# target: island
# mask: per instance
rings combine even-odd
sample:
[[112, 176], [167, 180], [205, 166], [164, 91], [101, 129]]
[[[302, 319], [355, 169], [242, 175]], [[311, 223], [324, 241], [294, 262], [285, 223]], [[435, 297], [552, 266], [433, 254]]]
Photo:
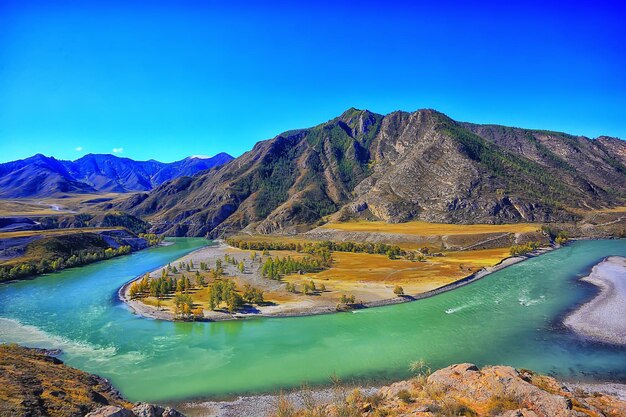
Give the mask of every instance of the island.
[[493, 225], [451, 225], [411, 222], [401, 226], [380, 222], [341, 222], [330, 223], [306, 233], [288, 236], [239, 234], [213, 243], [125, 284], [119, 291], [119, 297], [139, 315], [164, 320], [192, 320], [215, 321], [257, 317], [282, 317], [331, 313], [417, 300], [459, 287], [553, 247], [549, 234], [537, 224]]

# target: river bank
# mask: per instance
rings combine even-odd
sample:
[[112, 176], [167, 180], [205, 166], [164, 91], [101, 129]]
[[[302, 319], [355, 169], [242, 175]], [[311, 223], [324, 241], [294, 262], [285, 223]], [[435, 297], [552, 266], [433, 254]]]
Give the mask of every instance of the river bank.
[[[244, 396], [222, 401], [208, 400], [184, 401], [171, 404], [189, 417], [263, 417], [279, 415], [301, 416], [320, 415], [346, 415], [348, 410], [352, 416], [390, 415], [429, 415], [443, 409], [457, 410], [454, 415], [503, 415], [583, 416], [608, 415], [622, 416], [622, 412], [626, 407], [626, 384], [602, 383], [586, 384], [571, 382], [564, 382], [526, 370], [521, 370], [506, 366], [490, 366], [480, 369], [469, 362], [451, 366], [413, 378], [378, 386], [336, 385], [329, 388], [312, 389], [308, 388], [266, 395]], [[571, 408], [572, 402], [578, 405], [576, 411]], [[340, 408], [346, 414], [336, 414]], [[447, 395], [441, 396], [443, 390]]]
[[[395, 285], [374, 286], [365, 284], [367, 292], [359, 293], [360, 301], [350, 306], [341, 306], [336, 299], [328, 297], [327, 291], [320, 292], [319, 297], [303, 297], [299, 299], [281, 299], [282, 303], [270, 303], [245, 310], [232, 313], [223, 310], [213, 311], [205, 309], [203, 321], [222, 321], [264, 317], [297, 317], [336, 313], [342, 311], [377, 307], [404, 303], [423, 299], [462, 287], [493, 273], [530, 258], [538, 256], [556, 248], [554, 247], [544, 247], [522, 256], [511, 256], [503, 259], [494, 266], [487, 267], [450, 283], [417, 293], [407, 294], [390, 298], [389, 294]], [[127, 304], [134, 313], [143, 317], [160, 320], [175, 321], [177, 316], [171, 311], [146, 303], [139, 299], [132, 299], [129, 294], [132, 283], [142, 278], [140, 276], [122, 286], [118, 292], [119, 299]], [[175, 265], [181, 262], [197, 264], [206, 261], [209, 265], [228, 256], [246, 254], [246, 252], [230, 246], [219, 239], [215, 244], [201, 248], [171, 263]], [[253, 286], [259, 286], [267, 293], [277, 295], [282, 289], [283, 283], [265, 278], [260, 274], [260, 267], [251, 262], [242, 281]], [[239, 271], [233, 266], [224, 263], [226, 275], [237, 275]], [[149, 273], [156, 278], [167, 264]]]
[[595, 265], [589, 275], [580, 280], [595, 285], [599, 290], [599, 294], [565, 318], [564, 324], [577, 333], [587, 338], [601, 342], [626, 346], [626, 321], [624, 321], [623, 313], [626, 307], [626, 257], [612, 256]]

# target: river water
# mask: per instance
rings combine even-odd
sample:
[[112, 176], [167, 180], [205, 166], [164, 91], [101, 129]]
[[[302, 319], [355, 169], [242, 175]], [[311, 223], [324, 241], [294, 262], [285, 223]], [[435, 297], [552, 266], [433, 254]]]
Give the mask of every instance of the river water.
[[0, 286], [0, 341], [63, 350], [62, 359], [69, 365], [109, 378], [126, 397], [134, 401], [161, 401], [198, 397], [217, 397], [233, 394], [266, 392], [298, 386], [304, 382], [314, 385], [328, 383], [331, 374], [346, 380], [376, 381], [407, 376], [409, 362], [423, 358], [435, 368], [462, 362], [472, 362], [479, 365], [503, 364], [527, 368], [567, 379], [626, 381], [626, 349], [584, 341], [560, 325], [563, 315], [595, 294], [595, 288], [576, 280], [588, 273], [593, 265], [609, 255], [626, 256], [626, 240], [577, 241], [563, 248], [509, 267], [464, 287], [417, 302], [329, 315], [207, 323], [172, 323], [141, 318], [134, 315], [117, 298], [117, 289], [132, 278], [156, 268], [206, 244], [206, 239], [172, 239], [174, 244], [37, 278]]

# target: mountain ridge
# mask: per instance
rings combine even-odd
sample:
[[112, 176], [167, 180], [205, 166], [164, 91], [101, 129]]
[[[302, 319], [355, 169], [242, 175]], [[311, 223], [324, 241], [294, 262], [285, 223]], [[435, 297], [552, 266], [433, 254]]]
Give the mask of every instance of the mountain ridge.
[[224, 152], [207, 159], [190, 157], [170, 163], [163, 163], [155, 160], [139, 161], [108, 154], [87, 154], [73, 161], [59, 160], [38, 153], [31, 157], [6, 163], [0, 164], [0, 198], [48, 197], [66, 193], [91, 193], [114, 192], [120, 193], [142, 191], [147, 191], [165, 182], [181, 176], [192, 176], [200, 172], [226, 163], [234, 158]]
[[253, 148], [229, 164], [190, 179], [184, 178], [164, 183], [151, 192], [125, 202], [122, 208], [136, 215], [147, 217], [159, 225], [158, 231], [177, 236], [219, 236], [241, 230], [256, 233], [291, 233], [307, 229], [328, 215], [336, 219], [367, 218], [396, 222], [412, 220], [458, 223], [548, 222], [574, 220], [578, 209], [592, 209], [623, 204], [626, 198], [626, 143], [618, 139], [603, 137], [592, 139], [557, 132], [458, 122], [431, 108], [412, 112], [396, 111], [386, 115], [350, 108], [334, 119], [310, 128], [289, 130], [271, 139], [257, 142]]

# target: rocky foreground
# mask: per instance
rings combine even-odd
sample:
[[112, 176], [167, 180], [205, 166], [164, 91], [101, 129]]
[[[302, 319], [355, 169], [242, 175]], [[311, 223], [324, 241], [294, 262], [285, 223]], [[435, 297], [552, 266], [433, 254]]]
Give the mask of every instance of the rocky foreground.
[[[577, 388], [570, 390], [553, 378], [504, 366], [493, 366], [480, 369], [472, 364], [460, 364], [441, 369], [431, 374], [424, 372], [414, 378], [377, 389], [349, 389], [338, 385], [334, 388], [324, 390], [328, 395], [316, 395], [316, 391], [305, 391], [285, 395], [250, 397], [230, 403], [228, 407], [216, 407], [217, 403], [188, 406], [190, 416], [221, 416], [330, 417], [437, 416], [568, 417], [588, 416], [595, 417], [611, 417], [626, 416], [626, 401], [613, 396]], [[87, 416], [92, 417], [185, 417], [181, 413], [169, 407], [127, 401], [104, 379], [67, 366], [44, 351], [11, 345], [0, 345], [0, 416], [57, 417]]]
[[86, 416], [95, 417], [184, 417], [184, 415], [175, 410], [149, 404], [134, 404], [127, 401], [116, 391], [106, 379], [66, 366], [62, 361], [49, 355], [45, 351], [20, 347], [15, 345], [0, 345], [0, 417], [79, 417]]
[[448, 367], [435, 372], [380, 388], [376, 394], [366, 396], [357, 391], [340, 393], [331, 403], [296, 408], [288, 401], [280, 398], [276, 404], [277, 409], [271, 415], [275, 417], [286, 416], [302, 417], [325, 416], [346, 416], [350, 417], [373, 416], [421, 416], [425, 417], [458, 416], [539, 417], [626, 416], [626, 402], [613, 396], [578, 389], [570, 390], [553, 378], [536, 374], [527, 370], [519, 370], [505, 366], [492, 366], [481, 369], [472, 364], [467, 363]]

